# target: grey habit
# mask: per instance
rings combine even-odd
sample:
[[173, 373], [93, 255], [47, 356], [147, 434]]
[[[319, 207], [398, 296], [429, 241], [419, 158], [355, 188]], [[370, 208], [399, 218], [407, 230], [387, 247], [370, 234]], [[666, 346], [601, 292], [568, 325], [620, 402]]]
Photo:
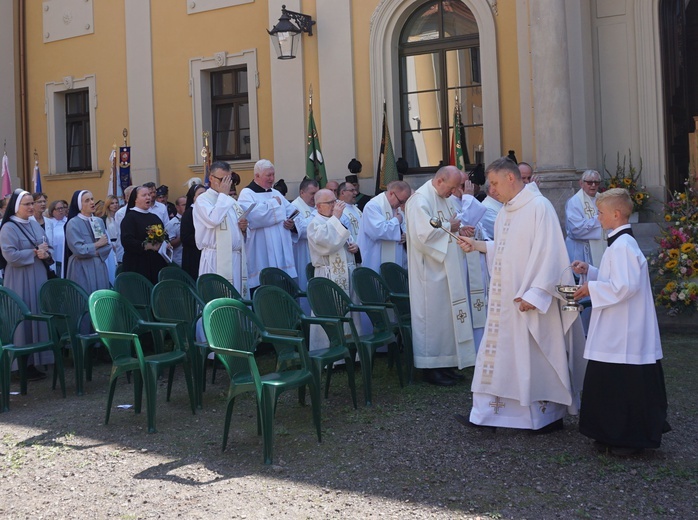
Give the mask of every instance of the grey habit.
[[[95, 239], [90, 222], [78, 215], [68, 221], [65, 228], [66, 242], [72, 254], [68, 262], [66, 277], [79, 285], [89, 294], [97, 290], [110, 288], [109, 277], [106, 260], [112, 250], [110, 242], [96, 250], [95, 245]], [[104, 222], [96, 217], [94, 221], [104, 230]]]
[[[18, 294], [27, 305], [32, 313], [39, 314], [39, 292], [41, 285], [48, 279], [45, 264], [35, 255], [35, 246], [43, 241], [44, 231], [39, 224], [34, 221], [24, 221], [11, 217], [0, 229], [0, 242], [3, 255], [7, 262], [4, 274], [4, 286]], [[30, 343], [48, 340], [48, 330], [46, 324], [33, 321], [25, 321], [15, 330], [14, 343], [21, 346]], [[53, 352], [34, 353], [34, 365], [54, 364]], [[20, 225], [27, 235], [36, 242], [32, 244], [29, 239], [19, 230]]]

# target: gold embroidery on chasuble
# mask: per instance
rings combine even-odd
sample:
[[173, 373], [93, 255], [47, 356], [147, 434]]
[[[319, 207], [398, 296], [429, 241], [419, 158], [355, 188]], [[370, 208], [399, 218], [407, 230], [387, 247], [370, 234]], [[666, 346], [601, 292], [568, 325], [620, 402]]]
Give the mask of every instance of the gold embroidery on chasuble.
[[497, 341], [500, 324], [502, 304], [502, 287], [501, 282], [502, 260], [502, 256], [506, 242], [506, 237], [509, 231], [510, 225], [510, 221], [508, 218], [503, 225], [501, 234], [495, 248], [495, 257], [493, 263], [489, 297], [488, 317], [486, 330], [484, 360], [482, 367], [482, 384], [492, 384], [495, 367], [496, 354], [497, 350]]

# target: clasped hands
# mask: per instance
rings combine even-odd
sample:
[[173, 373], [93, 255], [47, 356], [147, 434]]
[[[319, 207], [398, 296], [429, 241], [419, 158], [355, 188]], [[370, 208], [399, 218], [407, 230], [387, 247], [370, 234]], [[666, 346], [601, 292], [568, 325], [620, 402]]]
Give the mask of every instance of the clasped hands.
[[48, 244], [44, 242], [44, 243], [39, 244], [35, 249], [35, 253], [38, 258], [42, 260], [44, 260], [50, 258], [49, 248]]

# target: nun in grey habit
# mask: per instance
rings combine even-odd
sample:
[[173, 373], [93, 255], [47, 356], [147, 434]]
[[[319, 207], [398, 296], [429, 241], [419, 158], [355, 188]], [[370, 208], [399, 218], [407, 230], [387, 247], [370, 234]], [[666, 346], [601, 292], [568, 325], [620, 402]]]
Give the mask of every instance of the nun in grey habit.
[[106, 261], [112, 249], [108, 239], [102, 219], [93, 216], [95, 204], [92, 193], [86, 190], [81, 190], [74, 193], [70, 205], [65, 231], [66, 246], [65, 253], [66, 277], [79, 285], [89, 294], [100, 289], [108, 289], [110, 285]]

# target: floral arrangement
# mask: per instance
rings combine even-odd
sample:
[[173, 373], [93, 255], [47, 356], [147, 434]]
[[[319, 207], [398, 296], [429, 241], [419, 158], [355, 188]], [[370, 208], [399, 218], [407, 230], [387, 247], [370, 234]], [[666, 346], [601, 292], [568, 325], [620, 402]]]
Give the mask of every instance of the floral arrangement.
[[645, 186], [639, 184], [639, 180], [642, 170], [642, 159], [640, 158], [639, 170], [633, 166], [631, 153], [629, 150], [628, 161], [628, 167], [626, 171], [626, 157], [624, 156], [622, 165], [620, 161], [619, 152], [617, 158], [617, 165], [615, 174], [611, 174], [605, 166], [605, 156], [604, 159], [604, 171], [608, 174], [609, 178], [605, 181], [606, 185], [598, 191], [602, 191], [613, 188], [624, 188], [628, 190], [633, 201], [633, 208], [634, 212], [638, 212], [645, 207], [649, 200], [649, 194], [646, 190]]
[[146, 227], [146, 239], [144, 240], [144, 244], [148, 243], [157, 245], [161, 244], [166, 241], [169, 241], [169, 237], [167, 233], [163, 228], [162, 224], [154, 224]]
[[657, 252], [649, 257], [650, 267], [657, 275], [657, 281], [663, 286], [655, 298], [656, 305], [669, 309], [669, 314], [674, 316], [686, 311], [698, 311], [698, 194], [686, 181], [684, 192], [673, 192], [672, 200], [665, 204], [665, 220], [669, 226], [657, 240], [659, 247]]

